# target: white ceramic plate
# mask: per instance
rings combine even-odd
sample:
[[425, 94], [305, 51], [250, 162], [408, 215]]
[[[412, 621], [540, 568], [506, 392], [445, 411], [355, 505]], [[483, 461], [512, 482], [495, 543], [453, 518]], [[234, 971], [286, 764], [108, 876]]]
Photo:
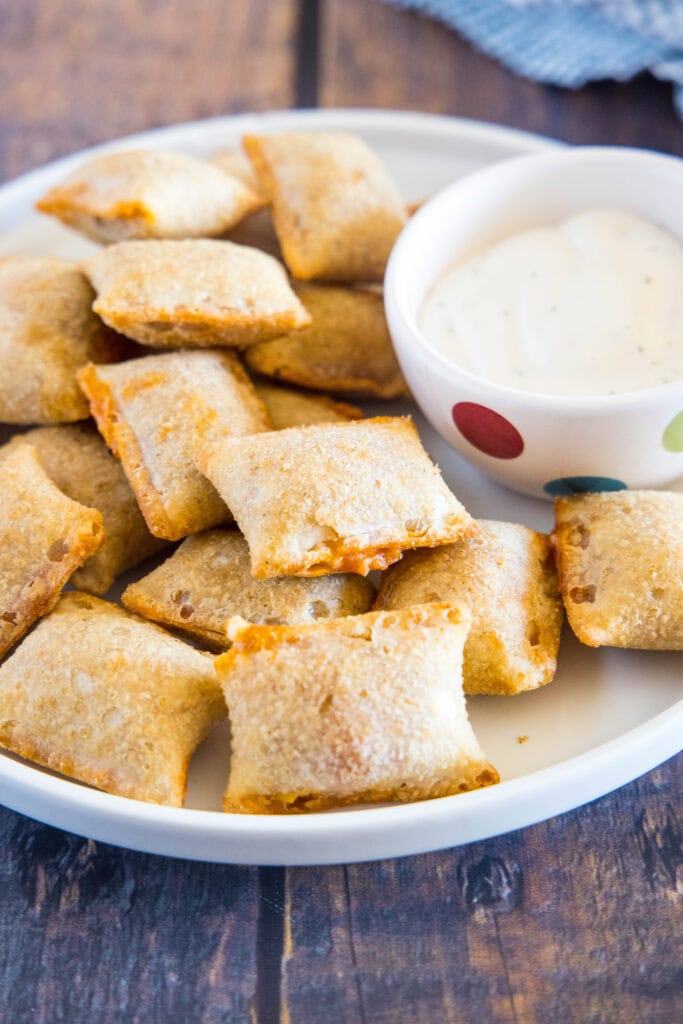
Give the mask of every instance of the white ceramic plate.
[[[683, 731], [683, 701], [679, 701], [683, 655], [583, 649], [568, 632], [563, 638], [558, 676], [548, 688], [513, 698], [470, 698], [469, 709], [476, 733], [503, 780], [497, 787], [421, 803], [288, 817], [224, 815], [218, 811], [227, 772], [226, 727], [220, 727], [199, 750], [192, 763], [185, 809], [153, 806], [105, 794], [64, 779], [7, 755], [0, 754], [0, 803], [52, 825], [104, 841], [149, 852], [211, 861], [262, 864], [297, 864], [347, 862], [411, 854], [473, 841], [518, 828], [570, 809], [626, 783], [678, 751]], [[247, 115], [172, 127], [122, 140], [105, 148], [166, 147], [201, 155], [238, 143], [243, 132], [322, 128], [358, 132], [384, 157], [409, 201], [422, 199], [459, 177], [486, 164], [553, 145], [549, 141], [493, 126], [429, 115], [378, 112], [322, 111]], [[23, 176], [0, 189], [0, 254], [47, 253], [77, 258], [92, 250], [93, 245], [33, 211], [34, 200], [85, 158], [84, 152]], [[475, 516], [514, 520], [545, 530], [551, 526], [551, 507], [500, 488], [456, 456], [417, 416], [426, 447], [438, 462], [449, 484]], [[416, 411], [407, 403], [383, 403], [382, 411]]]

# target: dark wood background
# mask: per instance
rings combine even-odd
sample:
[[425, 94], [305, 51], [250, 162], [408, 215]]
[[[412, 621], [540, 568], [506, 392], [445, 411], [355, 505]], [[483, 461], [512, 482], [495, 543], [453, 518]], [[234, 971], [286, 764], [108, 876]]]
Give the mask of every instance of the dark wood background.
[[[683, 759], [679, 756], [629, 786], [570, 814], [503, 837], [440, 853], [356, 866], [292, 869], [236, 867], [176, 861], [129, 852], [69, 835], [0, 809], [0, 1023], [5, 1024], [160, 1022], [167, 1024], [357, 1024], [672, 1024], [683, 1019], [683, 973], [680, 954], [681, 794]], [[367, 0], [0, 0], [0, 177], [8, 178], [59, 155], [136, 130], [231, 112], [305, 106], [374, 106], [444, 112], [517, 126], [575, 142], [633, 144], [683, 154], [683, 124], [673, 115], [670, 87], [645, 76], [629, 84], [601, 83], [570, 93], [517, 79], [433, 21]]]

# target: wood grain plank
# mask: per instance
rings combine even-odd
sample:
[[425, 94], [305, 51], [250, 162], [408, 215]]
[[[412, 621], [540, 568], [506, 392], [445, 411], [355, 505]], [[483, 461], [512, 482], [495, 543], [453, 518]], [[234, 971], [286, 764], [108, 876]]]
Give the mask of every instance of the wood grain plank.
[[643, 76], [627, 84], [604, 82], [575, 91], [552, 88], [517, 77], [491, 59], [479, 53], [443, 25], [427, 17], [393, 8], [375, 0], [328, 0], [323, 6], [320, 96], [322, 106], [356, 106], [422, 110], [493, 121], [561, 138], [575, 143], [635, 145], [683, 154], [683, 127], [673, 111], [671, 86]]
[[57, 156], [109, 139], [147, 128], [238, 111], [286, 108], [294, 104], [294, 46], [298, 9], [296, 0], [248, 0], [204, 0], [196, 4], [175, 0], [0, 0], [0, 178], [8, 178]]
[[683, 819], [674, 795], [681, 792], [683, 781], [683, 757], [678, 757], [635, 783], [573, 815], [575, 826], [567, 835], [563, 818], [555, 819], [541, 829], [531, 830], [521, 866], [525, 879], [525, 903], [531, 913], [511, 915], [499, 919], [500, 939], [519, 1017], [533, 1019], [552, 1009], [554, 1021], [560, 1024], [588, 1021], [605, 1024], [615, 1021], [664, 1023], [678, 1019], [683, 1009], [683, 972], [676, 948], [680, 933], [680, 898], [683, 879]]
[[258, 869], [194, 863], [150, 856], [95, 843], [31, 821], [0, 808], [0, 1019], [8, 1024], [53, 1024], [58, 1021], [145, 1024], [152, 1022], [190, 1021], [205, 1024], [251, 1024], [255, 1019], [257, 976], [257, 934], [260, 893]]
[[293, 869], [288, 872], [288, 943], [283, 969], [283, 1020], [322, 1024], [327, 1021], [404, 1024], [587, 1024], [671, 1024], [683, 1006], [683, 973], [675, 953], [683, 875], [681, 807], [670, 800], [683, 784], [683, 755], [641, 779], [586, 807], [522, 831], [458, 849], [419, 857], [336, 868]]

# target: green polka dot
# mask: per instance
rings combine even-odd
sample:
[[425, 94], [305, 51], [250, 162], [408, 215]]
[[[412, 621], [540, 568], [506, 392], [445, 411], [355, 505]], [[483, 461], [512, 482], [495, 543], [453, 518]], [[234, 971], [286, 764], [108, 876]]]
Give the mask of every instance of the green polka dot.
[[662, 439], [663, 446], [667, 451], [674, 452], [679, 452], [683, 451], [683, 410], [673, 418], [664, 431]]

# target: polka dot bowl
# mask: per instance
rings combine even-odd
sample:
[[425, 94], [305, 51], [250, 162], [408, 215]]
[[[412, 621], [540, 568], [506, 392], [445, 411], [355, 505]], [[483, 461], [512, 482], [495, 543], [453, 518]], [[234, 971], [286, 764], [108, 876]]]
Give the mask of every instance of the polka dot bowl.
[[394, 246], [387, 270], [384, 289], [387, 318], [399, 361], [414, 397], [429, 421], [453, 448], [498, 481], [518, 491], [543, 498], [577, 491], [668, 486], [683, 476], [683, 379], [628, 393], [584, 396], [532, 393], [493, 383], [455, 365], [432, 345], [417, 326], [418, 312], [434, 280], [452, 263], [524, 228], [547, 226], [583, 210], [607, 206], [626, 208], [653, 221], [683, 240], [683, 160], [638, 149], [582, 147], [515, 158], [474, 173], [434, 196], [413, 216]]

